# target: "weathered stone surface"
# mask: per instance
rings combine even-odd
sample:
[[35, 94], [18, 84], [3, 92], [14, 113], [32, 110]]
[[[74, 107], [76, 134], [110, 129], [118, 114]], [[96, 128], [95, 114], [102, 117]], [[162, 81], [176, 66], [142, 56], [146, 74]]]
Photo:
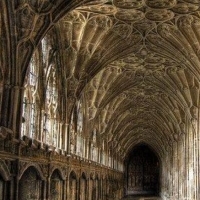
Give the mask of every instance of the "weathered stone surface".
[[[163, 200], [199, 200], [199, 160], [200, 148], [199, 125], [200, 57], [200, 21], [199, 8], [200, 4], [198, 0], [71, 0], [17, 0], [13, 1], [1, 0], [0, 5], [0, 194], [4, 194], [0, 199], [20, 199], [20, 193], [22, 199], [63, 199], [100, 200], [121, 198], [125, 192], [124, 186], [127, 184], [122, 175], [125, 171], [124, 162], [134, 147], [140, 144], [146, 144], [156, 152], [161, 164], [160, 194]], [[31, 193], [23, 191], [26, 184], [35, 185], [34, 189]], [[30, 182], [26, 183], [26, 177], [31, 178]]]

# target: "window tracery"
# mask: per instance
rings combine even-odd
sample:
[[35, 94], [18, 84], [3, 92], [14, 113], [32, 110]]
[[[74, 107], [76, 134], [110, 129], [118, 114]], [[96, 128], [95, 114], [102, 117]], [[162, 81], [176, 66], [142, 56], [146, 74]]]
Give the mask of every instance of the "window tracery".
[[36, 68], [36, 60], [37, 62], [36, 53], [35, 55], [32, 59], [27, 74], [26, 82], [24, 87], [25, 87], [23, 102], [22, 122], [22, 131], [21, 129], [22, 136], [25, 135], [31, 138], [36, 139], [37, 139], [37, 125], [36, 121], [37, 115], [36, 105], [37, 101], [36, 102], [37, 94], [37, 90], [38, 76], [38, 72]]
[[66, 150], [68, 144], [70, 153], [90, 160], [96, 162], [103, 164], [103, 165], [116, 168], [117, 164], [112, 158], [112, 154], [110, 154], [104, 146], [107, 145], [106, 141], [100, 141], [100, 133], [105, 131], [105, 123], [100, 120], [93, 129], [90, 138], [87, 134], [89, 124], [89, 120], [87, 117], [87, 108], [85, 99], [83, 94], [80, 99], [76, 101], [69, 126], [68, 138], [64, 136], [62, 125], [66, 125], [61, 116], [63, 112], [61, 104], [61, 94], [65, 98], [68, 98], [61, 93], [61, 86], [59, 66], [59, 52], [55, 44], [54, 38], [48, 33], [43, 39], [33, 54], [29, 67], [24, 85], [24, 89], [23, 114], [21, 130], [21, 137], [26, 136], [31, 139], [37, 140], [53, 148]]
[[59, 97], [58, 90], [59, 85], [58, 82], [58, 75], [57, 68], [58, 68], [56, 60], [57, 59], [55, 50], [53, 47], [53, 41], [48, 34], [41, 42], [34, 54], [30, 63], [25, 82], [24, 87], [25, 88], [24, 93], [23, 102], [22, 121], [21, 136], [26, 136], [32, 139], [36, 139], [46, 144], [59, 148], [61, 143], [60, 123], [59, 119], [58, 110]]

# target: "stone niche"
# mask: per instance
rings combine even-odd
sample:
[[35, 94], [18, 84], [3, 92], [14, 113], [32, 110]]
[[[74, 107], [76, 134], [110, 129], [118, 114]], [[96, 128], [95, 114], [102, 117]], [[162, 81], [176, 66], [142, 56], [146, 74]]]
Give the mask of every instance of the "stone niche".
[[19, 182], [19, 199], [22, 200], [29, 200], [38, 199], [42, 199], [43, 193], [42, 195], [43, 182], [37, 171], [34, 167], [29, 167], [24, 173], [21, 178]]
[[73, 200], [77, 200], [77, 191], [76, 193], [77, 187], [77, 177], [74, 171], [73, 170], [70, 174], [69, 179], [69, 192], [70, 190], [69, 195], [69, 199]]
[[50, 196], [52, 200], [54, 199], [57, 200], [61, 200], [63, 199], [64, 191], [64, 187], [63, 189], [64, 184], [60, 174], [58, 170], [55, 170], [52, 175], [51, 177], [50, 186]]

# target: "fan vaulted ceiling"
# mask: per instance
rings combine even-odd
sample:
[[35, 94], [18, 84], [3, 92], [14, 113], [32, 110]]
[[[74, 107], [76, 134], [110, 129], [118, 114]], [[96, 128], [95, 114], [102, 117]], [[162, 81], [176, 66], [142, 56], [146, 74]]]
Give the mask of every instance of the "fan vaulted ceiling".
[[[66, 69], [65, 73], [69, 88], [69, 99], [73, 101], [83, 96], [87, 101], [87, 117], [89, 121], [88, 129], [92, 129], [98, 124], [101, 138], [108, 140], [113, 148], [118, 148], [121, 154], [126, 155], [137, 143], [144, 142], [155, 148], [161, 155], [174, 141], [179, 139], [179, 135], [184, 134], [186, 120], [196, 120], [196, 112], [199, 105], [200, 52], [200, 23], [199, 0], [103, 0], [101, 1], [81, 1], [85, 4], [81, 6], [81, 2], [73, 1], [70, 9], [78, 7], [61, 18], [55, 25], [60, 35], [61, 44], [63, 48], [63, 58]], [[49, 14], [48, 7], [43, 5], [49, 1], [45, 1], [40, 7], [43, 12], [39, 18], [35, 13], [37, 24], [32, 32], [25, 26], [21, 35], [31, 35], [30, 42], [37, 41], [42, 31], [41, 26], [45, 27], [45, 16], [49, 16], [50, 22], [57, 22], [56, 13], [60, 9], [59, 19], [66, 11], [61, 6], [50, 15]], [[21, 13], [21, 7], [27, 7], [30, 13], [23, 12], [22, 15], [30, 15], [39, 11], [34, 11], [35, 1], [28, 1], [27, 5], [24, 1], [19, 1], [23, 6], [19, 7], [17, 12]], [[22, 41], [25, 39], [18, 33], [18, 39]], [[56, 2], [51, 1], [50, 8]]]
[[196, 111], [199, 104], [200, 51], [199, 47], [200, 35], [199, 1], [189, 0], [117, 0], [109, 1], [95, 1], [87, 4], [74, 10], [63, 18], [59, 23], [65, 47], [66, 66], [68, 72], [67, 77], [71, 84], [70, 90], [75, 93], [77, 97], [84, 95], [88, 103], [88, 118], [92, 127], [100, 121], [100, 136], [110, 141], [113, 147], [124, 149], [125, 154], [131, 150], [134, 145], [141, 142], [145, 142], [156, 149], [161, 154], [184, 132], [186, 120], [192, 120], [196, 118]]
[[92, 127], [100, 121], [101, 121], [100, 133], [102, 137], [107, 138], [111, 142], [113, 147], [118, 146], [128, 153], [134, 145], [140, 142], [145, 142], [161, 152], [167, 147], [171, 145], [173, 141], [178, 139], [179, 135], [185, 132], [185, 121], [196, 119], [195, 112], [199, 104], [200, 51], [199, 47], [200, 35], [199, 1], [189, 0], [123, 0], [107, 1], [95, 1], [78, 8], [67, 15], [58, 23], [64, 40], [66, 61], [68, 70], [67, 78], [71, 81], [71, 90], [75, 92], [77, 97], [84, 94], [88, 104], [88, 118]]

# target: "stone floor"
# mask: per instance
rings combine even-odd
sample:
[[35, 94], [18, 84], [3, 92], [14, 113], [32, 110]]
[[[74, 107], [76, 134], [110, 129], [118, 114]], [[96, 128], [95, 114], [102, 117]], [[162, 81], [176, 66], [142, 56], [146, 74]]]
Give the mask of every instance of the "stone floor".
[[161, 198], [154, 196], [128, 196], [122, 199], [123, 200], [161, 200]]

